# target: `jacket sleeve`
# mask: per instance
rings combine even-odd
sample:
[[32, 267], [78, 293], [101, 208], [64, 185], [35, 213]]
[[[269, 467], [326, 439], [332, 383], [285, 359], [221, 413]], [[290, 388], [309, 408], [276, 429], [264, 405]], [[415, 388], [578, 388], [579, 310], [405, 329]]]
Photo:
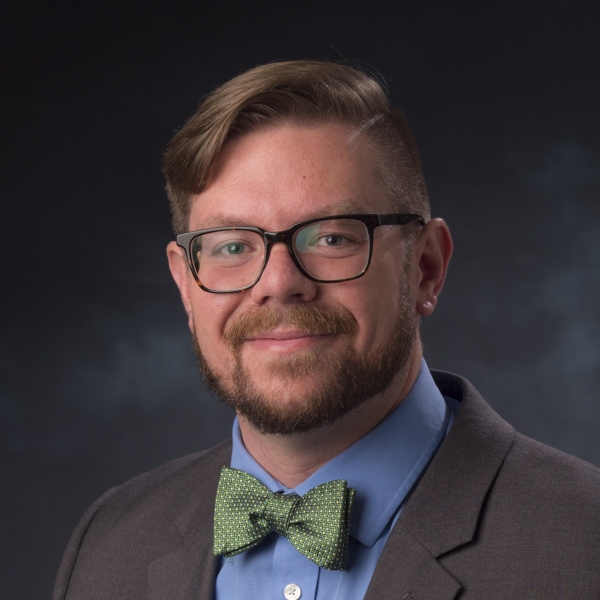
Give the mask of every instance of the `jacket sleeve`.
[[110, 489], [106, 492], [87, 510], [78, 523], [69, 541], [61, 562], [56, 579], [52, 600], [66, 600], [72, 573], [76, 564], [80, 548], [91, 523], [106, 500], [111, 497], [118, 487]]

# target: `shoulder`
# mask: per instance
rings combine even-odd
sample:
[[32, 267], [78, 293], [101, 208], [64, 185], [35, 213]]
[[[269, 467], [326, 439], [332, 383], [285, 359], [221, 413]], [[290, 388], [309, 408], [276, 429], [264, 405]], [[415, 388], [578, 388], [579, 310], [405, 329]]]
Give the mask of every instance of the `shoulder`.
[[214, 484], [215, 490], [220, 474], [221, 468], [229, 464], [231, 456], [231, 441], [227, 440], [219, 445], [207, 450], [189, 455], [166, 464], [156, 469], [138, 476], [113, 490], [106, 502], [112, 506], [119, 505], [124, 512], [133, 507], [138, 508], [154, 506], [163, 498], [169, 502], [175, 502], [179, 505], [183, 504], [191, 497], [197, 498], [204, 496], [206, 491]]
[[229, 464], [231, 455], [231, 442], [228, 440], [213, 448], [178, 459], [149, 472], [140, 475], [120, 486], [110, 490], [90, 509], [94, 511], [93, 528], [108, 527], [118, 522], [120, 531], [129, 522], [136, 526], [145, 521], [151, 521], [159, 526], [170, 527], [192, 507], [197, 507], [209, 503], [212, 509], [221, 468]]
[[439, 556], [444, 567], [463, 585], [465, 598], [490, 598], [529, 597], [534, 589], [537, 596], [580, 598], [596, 597], [600, 588], [600, 572], [597, 558], [600, 554], [600, 468], [519, 434], [489, 406], [466, 379], [449, 373], [434, 373], [434, 378], [442, 393], [461, 402], [461, 408], [449, 433], [414, 494], [415, 503], [407, 505], [405, 520], [409, 528], [434, 555]]
[[[600, 523], [600, 471], [598, 467], [520, 434], [516, 432], [513, 444], [499, 473], [497, 485], [504, 490], [505, 501], [514, 504], [518, 503], [528, 507], [528, 513], [537, 512], [544, 515], [554, 513], [566, 523], [580, 522], [586, 530], [591, 522], [585, 519], [589, 516], [595, 523]], [[600, 537], [600, 526], [595, 533]]]
[[506, 485], [513, 486], [510, 491], [511, 503], [515, 503], [521, 494], [528, 495], [535, 492], [555, 500], [563, 496], [580, 501], [580, 506], [594, 505], [598, 507], [600, 500], [600, 468], [537, 441], [517, 432], [496, 413], [483, 399], [471, 383], [463, 377], [446, 372], [434, 372], [434, 379], [443, 394], [459, 400], [462, 406], [448, 438], [452, 445], [457, 446], [459, 441], [451, 438], [455, 432], [461, 439], [461, 448], [477, 456], [461, 457], [471, 462], [497, 448], [504, 455], [491, 490]]
[[[524, 582], [536, 581], [552, 590], [581, 589], [582, 593], [572, 597], [585, 597], [584, 591], [600, 589], [600, 575], [596, 560], [600, 553], [600, 468], [545, 445], [517, 432], [491, 409], [470, 383], [463, 378], [445, 373], [435, 375], [436, 382], [444, 394], [461, 401], [462, 406], [451, 431], [440, 449], [437, 470], [449, 475], [445, 497], [451, 499], [447, 514], [463, 526], [463, 541], [470, 540], [461, 550], [444, 559], [447, 567], [466, 578], [478, 572], [476, 581], [492, 583], [499, 589], [520, 591]], [[454, 510], [465, 509], [472, 511], [470, 518]], [[486, 571], [486, 566], [493, 565], [493, 571]], [[478, 584], [471, 582], [471, 587], [478, 589]]]
[[[138, 598], [140, 591], [147, 587], [148, 564], [185, 545], [212, 539], [212, 519], [215, 495], [222, 466], [229, 465], [231, 454], [231, 442], [227, 441], [209, 450], [181, 458], [150, 472], [138, 476], [124, 484], [108, 491], [91, 506], [79, 522], [66, 549], [56, 582], [54, 599], [70, 598]], [[89, 590], [98, 588], [97, 595], [91, 594]]]
[[513, 443], [491, 487], [481, 515], [479, 528], [472, 548], [464, 550], [465, 558], [481, 569], [484, 564], [494, 564], [498, 580], [493, 583], [508, 590], [518, 597], [523, 585], [536, 581], [541, 589], [554, 592], [557, 596], [578, 598], [595, 597], [600, 590], [600, 571], [598, 567], [600, 552], [600, 469], [590, 464], [517, 433]]

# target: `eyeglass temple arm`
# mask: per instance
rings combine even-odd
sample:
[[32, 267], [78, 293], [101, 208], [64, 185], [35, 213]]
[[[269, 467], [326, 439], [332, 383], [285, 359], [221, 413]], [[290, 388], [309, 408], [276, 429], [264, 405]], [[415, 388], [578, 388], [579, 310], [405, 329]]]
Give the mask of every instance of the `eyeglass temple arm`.
[[379, 215], [379, 225], [404, 225], [416, 220], [422, 225], [426, 224], [424, 218], [419, 215], [413, 214], [388, 214], [386, 215]]

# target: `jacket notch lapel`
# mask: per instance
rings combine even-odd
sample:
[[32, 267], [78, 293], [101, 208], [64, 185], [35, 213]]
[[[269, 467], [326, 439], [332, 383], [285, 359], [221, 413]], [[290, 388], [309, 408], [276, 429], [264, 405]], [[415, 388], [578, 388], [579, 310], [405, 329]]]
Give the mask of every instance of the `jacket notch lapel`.
[[513, 442], [514, 430], [487, 405], [470, 383], [461, 378], [433, 371], [434, 379], [442, 394], [461, 401], [462, 406], [450, 431], [405, 505], [387, 541], [364, 600], [453, 600], [463, 587], [438, 561], [441, 556], [475, 539], [480, 516], [490, 489]]
[[397, 522], [380, 558], [365, 596], [365, 600], [454, 600], [462, 589], [460, 583], [441, 566], [437, 561], [404, 526], [401, 522]]
[[472, 541], [477, 533], [477, 527], [490, 489], [514, 440], [514, 429], [504, 421], [489, 407], [470, 383], [464, 379], [439, 372], [433, 372], [434, 379], [442, 394], [461, 400], [462, 406], [449, 433], [404, 507], [399, 519], [405, 526], [433, 556], [438, 557]]

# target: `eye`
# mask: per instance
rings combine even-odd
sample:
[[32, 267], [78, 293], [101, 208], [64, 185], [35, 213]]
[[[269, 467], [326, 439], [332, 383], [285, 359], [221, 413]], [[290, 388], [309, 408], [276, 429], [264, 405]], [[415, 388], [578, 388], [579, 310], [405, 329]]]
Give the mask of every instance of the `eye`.
[[368, 231], [363, 223], [357, 220], [349, 219], [331, 219], [310, 224], [299, 230], [295, 238], [295, 246], [297, 251], [304, 253], [318, 253], [333, 257], [334, 253], [339, 258], [343, 253], [359, 251], [368, 241]]
[[229, 242], [220, 246], [215, 249], [214, 254], [219, 254], [229, 256], [237, 256], [243, 254], [247, 250], [247, 246], [244, 243], [236, 241], [232, 241], [234, 242]]
[[340, 246], [350, 241], [344, 236], [337, 234], [328, 234], [319, 238], [316, 245], [324, 245], [329, 247], [333, 247]]

